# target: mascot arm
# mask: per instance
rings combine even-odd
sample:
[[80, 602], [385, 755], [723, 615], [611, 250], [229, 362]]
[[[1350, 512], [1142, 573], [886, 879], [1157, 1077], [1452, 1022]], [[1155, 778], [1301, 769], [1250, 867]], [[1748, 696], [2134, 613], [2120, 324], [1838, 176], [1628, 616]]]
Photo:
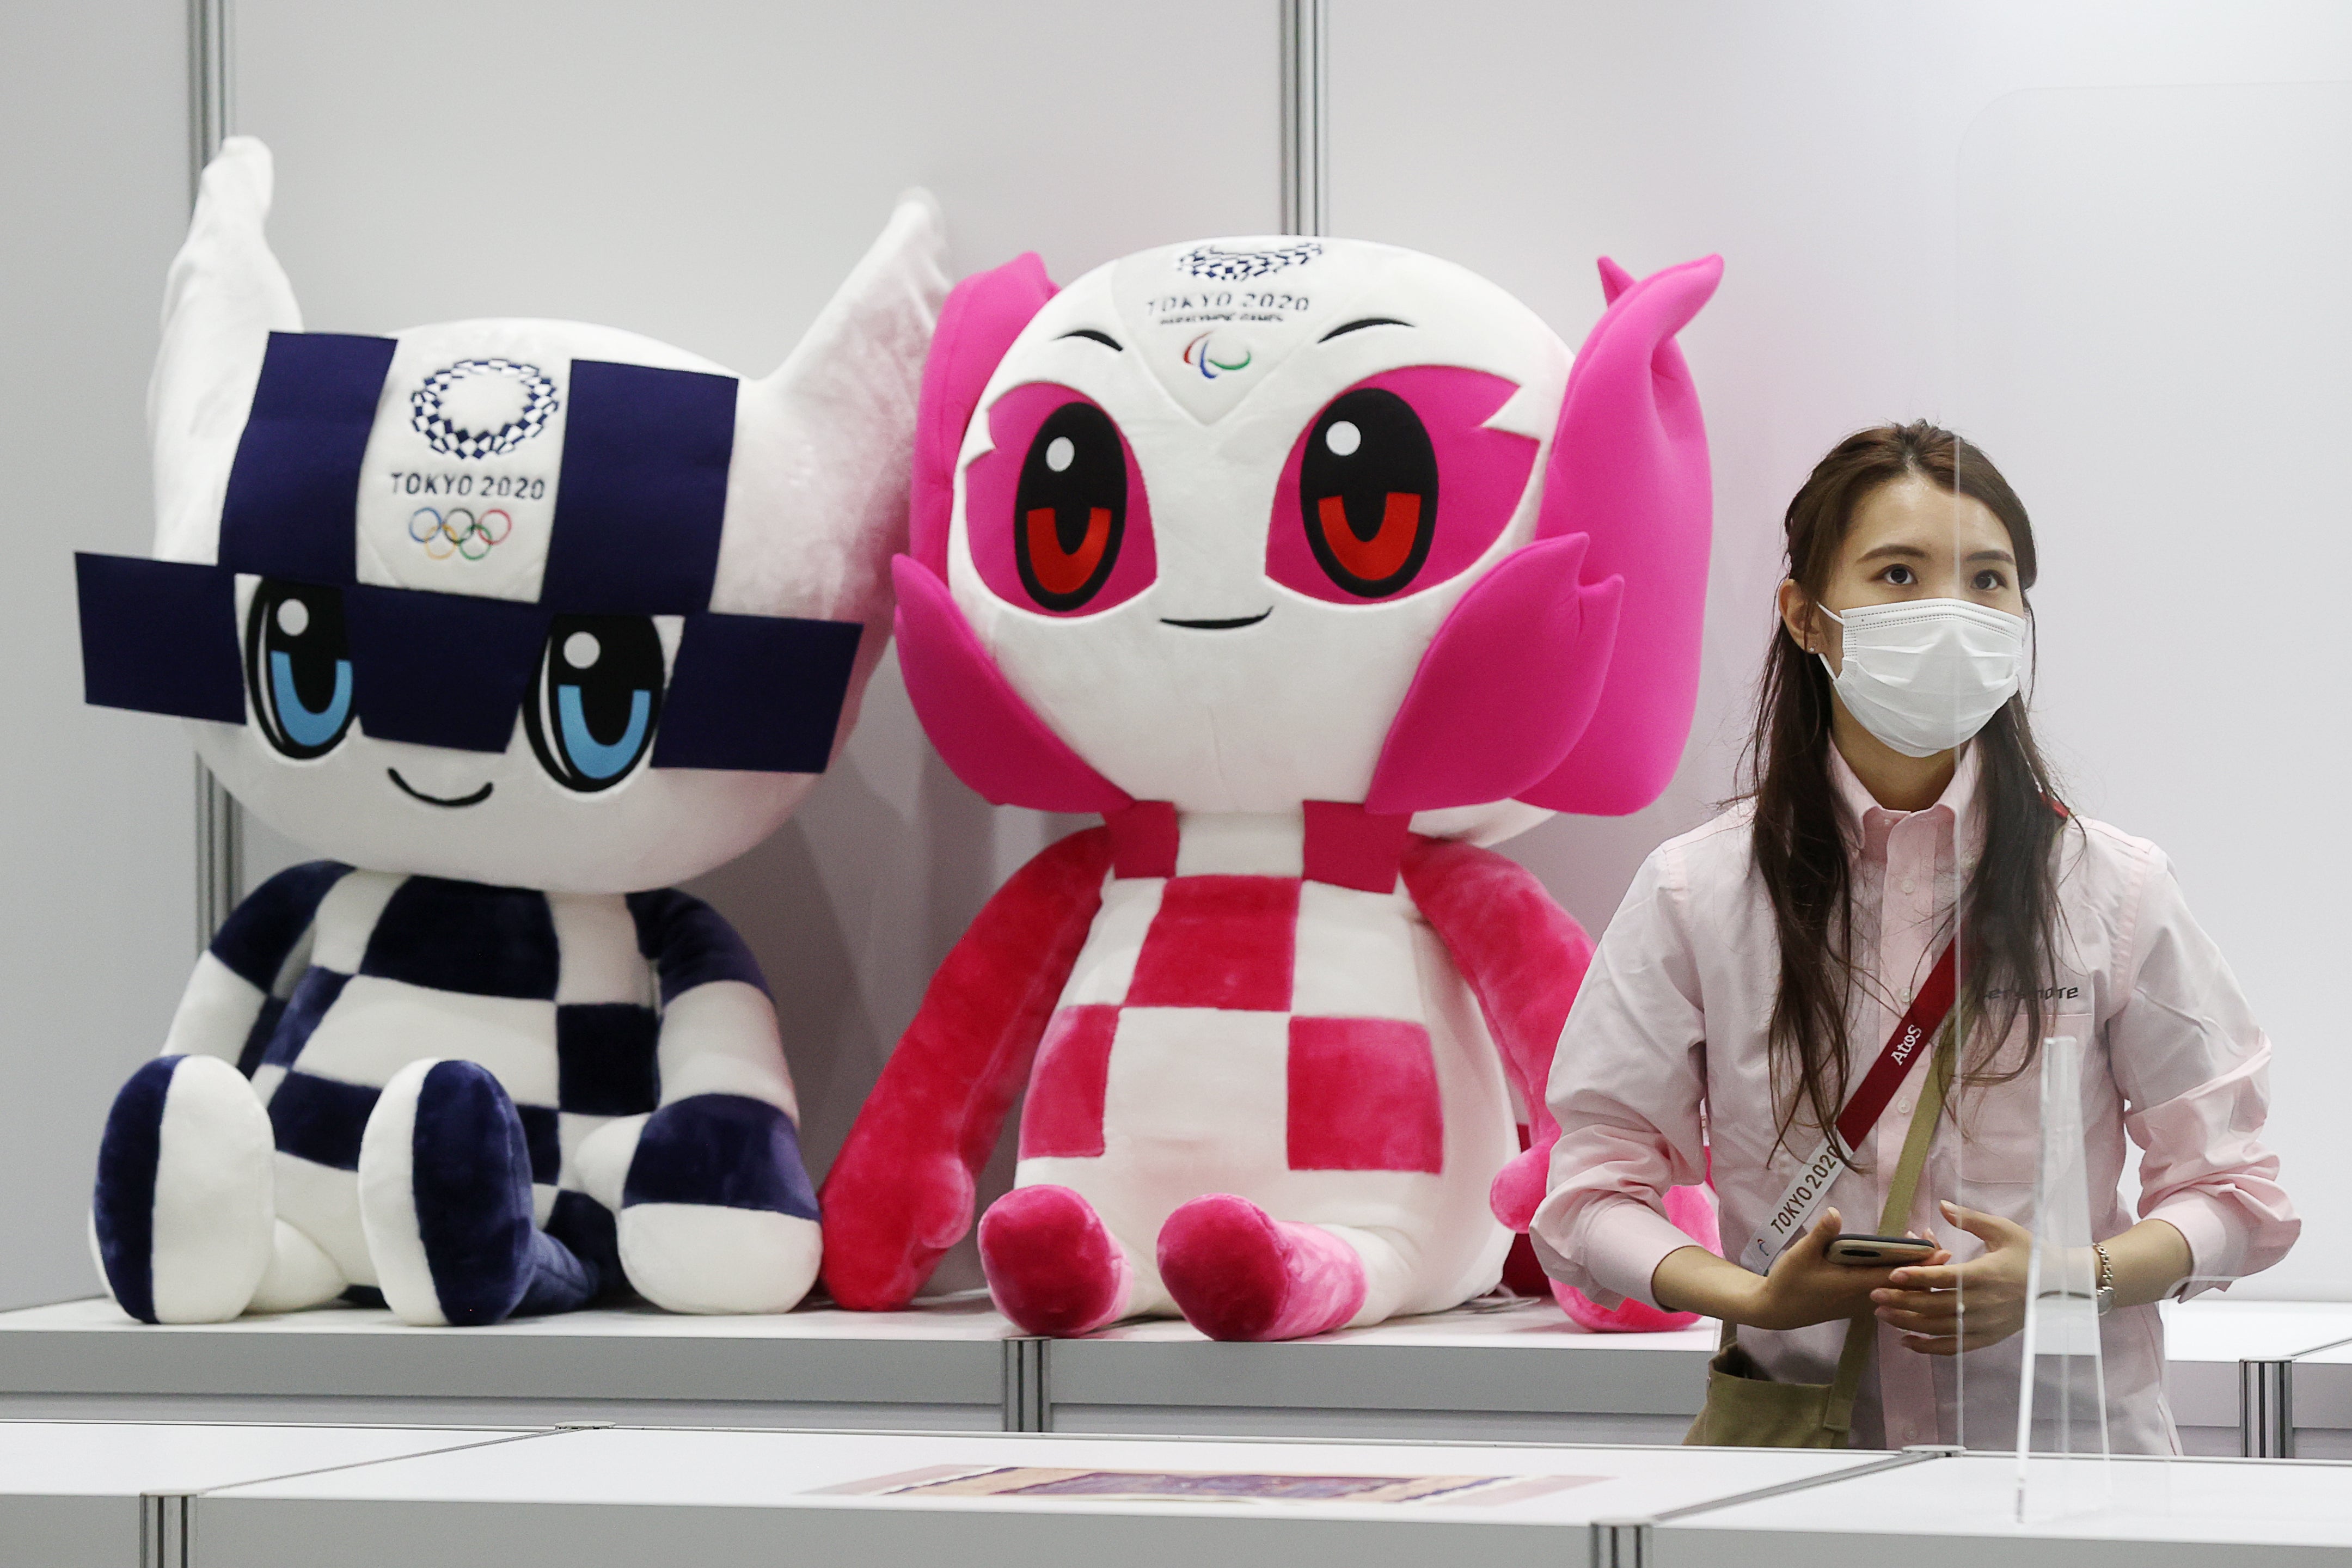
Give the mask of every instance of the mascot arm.
[[705, 1094], [735, 1094], [763, 1102], [796, 1118], [798, 1110], [772, 999], [755, 956], [725, 917], [698, 899], [674, 889], [629, 895], [626, 901], [636, 926], [640, 952], [653, 967], [661, 1003], [657, 1049], [661, 1106]]
[[[572, 1159], [583, 1189], [617, 1218], [616, 1243], [621, 1271], [640, 1293], [668, 1310], [698, 1313], [781, 1312], [797, 1305], [815, 1276], [819, 1244], [816, 1201], [800, 1151], [796, 1105], [773, 1005], [755, 958], [726, 919], [698, 899], [671, 889], [627, 896], [640, 952], [652, 967], [661, 1003], [655, 1049], [659, 1082], [658, 1109], [610, 1121], [582, 1141]], [[592, 1089], [593, 1062], [641, 1063], [639, 1051], [625, 1048], [644, 1016], [640, 1007], [576, 1008], [619, 1032], [604, 1050], [591, 1037], [565, 1068]], [[604, 1085], [615, 1100], [644, 1089], [640, 1081]]]
[[977, 1176], [996, 1144], [1006, 1114], [1024, 1081], [1042, 1035], [1090, 931], [1112, 858], [1108, 833], [1094, 828], [1060, 841], [1033, 858], [993, 896], [946, 958], [847, 1136], [824, 1186], [824, 1279], [836, 1302], [856, 1310], [892, 1310], [911, 1300], [940, 1258], [971, 1227]]
[[197, 961], [170, 1026], [162, 1056], [213, 1056], [232, 1064], [251, 1078], [303, 967], [318, 908], [330, 889], [351, 869], [345, 865], [320, 860], [280, 870], [247, 896], [226, 920]]
[[1414, 837], [1403, 856], [1402, 870], [1410, 896], [1443, 942], [1473, 992], [1528, 1114], [1528, 1148], [1504, 1167], [1489, 1192], [1496, 1218], [1513, 1230], [1524, 1233], [1544, 1193], [1551, 1148], [1559, 1131], [1545, 1098], [1555, 1048], [1593, 951], [1591, 940], [1528, 870], [1499, 854], [1469, 844]]

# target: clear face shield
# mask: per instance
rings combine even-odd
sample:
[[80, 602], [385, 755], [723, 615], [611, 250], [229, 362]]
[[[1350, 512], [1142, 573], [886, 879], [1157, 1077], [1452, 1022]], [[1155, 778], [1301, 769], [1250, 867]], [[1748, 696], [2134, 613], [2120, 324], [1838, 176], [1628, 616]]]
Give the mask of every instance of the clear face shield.
[[[2334, 186], [2321, 199], [2305, 151], [2352, 115], [2352, 90], [2340, 84], [2193, 85], [2017, 92], [1988, 105], [1963, 136], [1956, 166], [1946, 420], [1995, 460], [2033, 520], [2039, 572], [2021, 689], [2042, 740], [2068, 766], [2066, 804], [2179, 841], [2159, 805], [2183, 794], [2263, 809], [2228, 745], [2183, 746], [2183, 711], [2216, 713], [2208, 740], [2229, 735], [2210, 640], [2166, 637], [2149, 608], [2194, 601], [2208, 616], [2311, 614], [2303, 588], [2228, 572], [2176, 542], [2209, 532], [2216, 516], [2245, 519], [2237, 547], [2310, 562], [2308, 480], [2243, 460], [2248, 450], [2299, 450], [2343, 405], [2311, 379], [2327, 355], [2313, 302], [2341, 291], [2317, 266], [2347, 212]], [[1979, 1011], [1916, 1212], [1963, 1268], [1954, 1299], [1966, 1325], [1955, 1354], [1927, 1358], [1950, 1427], [1943, 1440], [2015, 1457], [2014, 1517], [2033, 1521], [2163, 1507], [2167, 1466], [2124, 1460], [2169, 1447], [2158, 1401], [2167, 1341], [2158, 1305], [2112, 1305], [2101, 1251], [2137, 1222], [2137, 1154], [2123, 1131], [2129, 1112], [2105, 1031], [2122, 999], [2095, 994], [2099, 958], [2060, 917], [2045, 973], [2028, 977], [2000, 963], [1962, 964], [1960, 998]], [[1971, 528], [1955, 517], [1943, 568], [1960, 598], [1977, 591]], [[1964, 890], [1952, 921], [1963, 953], [1998, 952], [2005, 933], [1976, 931]], [[2015, 882], [2014, 858], [1962, 852], [1963, 870]], [[2063, 880], [2078, 826], [2060, 830], [2055, 875]], [[2005, 992], [2021, 984], [2039, 991], [2039, 1016]], [[1946, 1198], [1970, 1212], [1965, 1226], [1934, 1207]], [[1914, 1356], [1882, 1334], [1882, 1359]], [[2231, 389], [2266, 388], [2254, 410]], [[2264, 279], [2261, 286], [2216, 288], [2215, 279]], [[2192, 1276], [2176, 1293], [2219, 1282]]]

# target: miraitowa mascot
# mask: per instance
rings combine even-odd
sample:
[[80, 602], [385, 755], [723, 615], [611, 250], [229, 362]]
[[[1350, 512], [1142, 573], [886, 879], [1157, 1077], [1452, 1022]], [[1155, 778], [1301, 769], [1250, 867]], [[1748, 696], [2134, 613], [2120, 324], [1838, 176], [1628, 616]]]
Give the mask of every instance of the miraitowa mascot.
[[[1017, 1185], [982, 1218], [979, 1245], [994, 1300], [1031, 1333], [1076, 1335], [1132, 1315], [1181, 1315], [1217, 1339], [1276, 1340], [1452, 1307], [1489, 1289], [1540, 1198], [1556, 1128], [1543, 1104], [1552, 1054], [1591, 944], [1528, 873], [1483, 847], [1555, 811], [1625, 814], [1653, 800], [1677, 764], [1694, 706], [1711, 519], [1706, 437], [1675, 334], [1713, 293], [1721, 266], [1710, 258], [1638, 281], [1602, 261], [1607, 311], [1576, 355], [1521, 303], [1453, 264], [1374, 243], [1281, 237], [1185, 244], [1126, 258], [1057, 293], [1034, 255], [964, 282], [948, 301], [925, 374], [909, 554], [895, 563], [900, 660], [918, 714], [946, 761], [989, 800], [1106, 818], [1044, 852], [1007, 882], [948, 958], [830, 1171], [824, 1193], [825, 1280], [846, 1307], [901, 1305], [971, 1221], [975, 1173], [1023, 1090]], [[1652, 1328], [1682, 1320], [1562, 1298], [1589, 1327]], [[1704, 1194], [1679, 1189], [1672, 1214], [1704, 1240], [1713, 1230]]]
[[726, 862], [775, 829], [835, 752], [884, 645], [924, 350], [945, 288], [939, 222], [928, 198], [909, 199], [782, 367], [757, 382], [629, 332], [560, 321], [475, 320], [377, 337], [308, 332], [263, 234], [272, 179], [266, 149], [237, 139], [208, 168], [190, 235], [172, 270], [150, 408], [159, 515], [155, 559], [79, 558], [83, 652], [89, 700], [188, 718], [200, 755], [250, 811], [333, 859], [293, 868], [252, 892], [199, 959], [163, 1050], [120, 1091], [101, 1141], [93, 1241], [113, 1300], [145, 1321], [210, 1321], [376, 1292], [406, 1322], [476, 1324], [577, 1307], [626, 1286], [678, 1312], [777, 1312], [799, 1302], [817, 1272], [821, 1238], [774, 1011], [750, 952], [719, 915], [667, 885]]

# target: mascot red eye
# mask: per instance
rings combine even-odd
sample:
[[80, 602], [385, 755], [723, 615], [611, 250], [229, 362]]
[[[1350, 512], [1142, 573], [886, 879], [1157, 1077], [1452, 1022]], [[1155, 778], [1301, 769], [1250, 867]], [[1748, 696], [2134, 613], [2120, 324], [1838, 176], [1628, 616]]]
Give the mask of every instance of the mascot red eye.
[[1313, 599], [1341, 605], [1394, 602], [1457, 578], [1490, 551], [1527, 496], [1538, 444], [1528, 437], [1486, 427], [1518, 389], [1510, 381], [1459, 366], [1410, 366], [1381, 373], [1340, 392], [1298, 436], [1277, 481], [1266, 539], [1266, 574], [1274, 583]]
[[965, 469], [963, 512], [971, 561], [990, 592], [1010, 606], [1058, 617], [1100, 615], [1137, 596], [1154, 582], [1157, 569], [1150, 510], [1143, 476], [1117, 424], [1108, 413], [1084, 394], [1057, 383], [1028, 383], [1005, 391], [985, 412], [992, 446]]
[[1438, 465], [1429, 434], [1411, 405], [1392, 391], [1363, 387], [1333, 402], [1314, 426], [1302, 458], [1299, 488], [1302, 519], [1314, 557], [1336, 585], [1360, 598], [1383, 598], [1409, 585], [1427, 560], [1435, 529], [1438, 506]]
[[1091, 404], [1073, 401], [1050, 414], [1033, 437], [1021, 469], [1014, 501], [1015, 559], [1023, 586], [1040, 607], [1068, 612], [1085, 605], [1099, 592], [1116, 566], [1124, 533], [1127, 507], [1127, 466], [1116, 428], [1104, 412]]

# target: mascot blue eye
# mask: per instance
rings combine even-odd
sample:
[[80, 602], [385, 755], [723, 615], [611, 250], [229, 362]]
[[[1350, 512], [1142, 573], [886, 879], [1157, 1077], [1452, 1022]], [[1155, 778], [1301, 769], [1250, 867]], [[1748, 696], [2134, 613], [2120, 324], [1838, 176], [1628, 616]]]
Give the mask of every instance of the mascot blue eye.
[[352, 681], [351, 663], [347, 658], [334, 661], [334, 689], [323, 710], [312, 711], [302, 700], [291, 655], [279, 649], [270, 652], [271, 688], [279, 723], [296, 745], [318, 748], [331, 744], [341, 733], [350, 714]]
[[617, 777], [637, 758], [650, 726], [652, 692], [642, 688], [629, 692], [629, 718], [620, 739], [608, 744], [596, 739], [587, 719], [582, 686], [566, 683], [556, 688], [561, 745], [579, 771], [590, 778], [602, 781]]
[[341, 595], [336, 589], [265, 580], [256, 589], [248, 617], [246, 661], [249, 699], [264, 734], [280, 753], [301, 761], [320, 756], [337, 745], [349, 729], [352, 714], [353, 676]]
[[525, 707], [526, 731], [543, 766], [559, 784], [586, 794], [608, 788], [627, 776], [646, 752], [657, 723], [667, 674], [659, 637], [649, 617], [622, 616], [568, 616], [557, 617], [551, 629], [532, 693]]

